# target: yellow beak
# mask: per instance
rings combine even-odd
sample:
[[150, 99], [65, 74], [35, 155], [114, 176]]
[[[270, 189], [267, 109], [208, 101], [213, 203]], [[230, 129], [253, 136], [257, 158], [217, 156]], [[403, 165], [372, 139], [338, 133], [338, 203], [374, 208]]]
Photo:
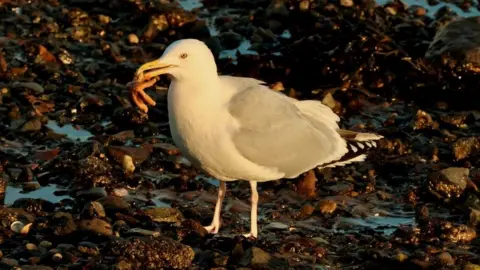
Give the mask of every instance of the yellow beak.
[[136, 72], [135, 77], [135, 81], [140, 82], [142, 82], [163, 74], [167, 74], [168, 68], [172, 66], [172, 65], [164, 63], [159, 60], [153, 60], [155, 61], [148, 62], [142, 65]]

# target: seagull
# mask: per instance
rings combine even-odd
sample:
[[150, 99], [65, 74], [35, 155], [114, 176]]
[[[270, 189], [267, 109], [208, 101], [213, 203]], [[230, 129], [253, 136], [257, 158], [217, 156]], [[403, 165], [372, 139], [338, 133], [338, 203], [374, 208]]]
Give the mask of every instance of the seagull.
[[168, 74], [171, 80], [168, 91], [168, 107], [169, 125], [174, 143], [191, 163], [219, 181], [219, 188], [212, 223], [204, 228], [211, 234], [219, 233], [220, 225], [220, 217], [223, 201], [226, 191], [226, 182], [241, 180], [248, 181], [251, 189], [251, 220], [250, 233], [243, 236], [258, 238], [257, 215], [258, 200], [257, 183], [287, 178], [291, 180], [312, 169], [341, 166], [355, 162], [365, 161], [367, 150], [376, 146], [376, 141], [382, 139], [381, 135], [370, 133], [361, 133], [340, 129], [338, 123], [340, 119], [331, 109], [319, 101], [313, 100], [297, 100], [271, 89], [262, 81], [253, 78], [218, 75], [216, 62], [212, 53], [204, 42], [194, 39], [183, 39], [174, 42], [168, 46], [160, 58], [142, 65], [137, 70], [134, 79], [130, 84], [132, 100], [143, 112], [148, 112], [148, 105], [155, 106], [155, 101], [145, 93], [144, 89], [154, 85], [159, 75]]

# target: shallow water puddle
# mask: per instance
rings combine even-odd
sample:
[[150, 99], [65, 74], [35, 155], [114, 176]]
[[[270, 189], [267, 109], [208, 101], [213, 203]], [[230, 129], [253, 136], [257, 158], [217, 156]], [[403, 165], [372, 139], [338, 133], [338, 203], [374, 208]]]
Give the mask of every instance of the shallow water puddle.
[[415, 226], [415, 219], [413, 215], [411, 216], [372, 216], [364, 218], [339, 217], [333, 229], [336, 232], [346, 233], [357, 232], [362, 228], [369, 228], [382, 233], [386, 235], [390, 235], [398, 228], [402, 226]]
[[57, 189], [56, 185], [51, 185], [42, 187], [34, 191], [28, 192], [27, 193], [23, 192], [22, 188], [8, 185], [6, 190], [5, 197], [5, 204], [7, 205], [14, 204], [15, 200], [23, 198], [42, 199], [53, 203], [57, 203], [64, 199], [71, 198], [68, 196], [57, 196], [53, 194]]
[[180, 0], [178, 1], [180, 5], [184, 10], [191, 11], [196, 8], [200, 8], [204, 6], [203, 5], [200, 0]]
[[78, 140], [82, 142], [88, 141], [89, 138], [93, 137], [92, 133], [86, 130], [80, 129], [76, 129], [73, 125], [67, 124], [60, 127], [57, 122], [51, 120], [50, 119], [46, 125], [46, 126], [54, 131], [55, 133], [60, 134], [66, 135], [66, 137], [72, 140]]

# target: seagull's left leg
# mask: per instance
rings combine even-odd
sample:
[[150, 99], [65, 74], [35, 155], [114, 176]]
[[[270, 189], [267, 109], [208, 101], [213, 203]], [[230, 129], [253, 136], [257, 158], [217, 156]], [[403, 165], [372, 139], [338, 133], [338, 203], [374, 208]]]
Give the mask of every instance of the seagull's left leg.
[[257, 190], [257, 182], [255, 181], [249, 181], [251, 189], [251, 226], [250, 233], [246, 234], [244, 234], [244, 237], [248, 238], [253, 237], [253, 238], [257, 238], [258, 231], [257, 224], [258, 198], [259, 200], [259, 198]]
[[211, 225], [203, 227], [210, 233], [215, 234], [219, 231], [220, 225], [220, 216], [222, 207], [222, 203], [225, 196], [226, 190], [226, 185], [225, 181], [221, 181], [219, 180], [220, 183], [219, 188], [218, 195], [213, 218]]

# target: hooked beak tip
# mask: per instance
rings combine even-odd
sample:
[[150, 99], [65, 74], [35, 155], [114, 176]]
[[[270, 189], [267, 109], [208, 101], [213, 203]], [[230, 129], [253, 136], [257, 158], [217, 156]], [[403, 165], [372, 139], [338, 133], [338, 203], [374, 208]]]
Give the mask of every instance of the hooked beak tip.
[[167, 73], [168, 68], [172, 66], [172, 65], [166, 63], [159, 60], [153, 60], [155, 61], [148, 62], [139, 67], [135, 74], [137, 79], [141, 80], [145, 77], [151, 78]]

